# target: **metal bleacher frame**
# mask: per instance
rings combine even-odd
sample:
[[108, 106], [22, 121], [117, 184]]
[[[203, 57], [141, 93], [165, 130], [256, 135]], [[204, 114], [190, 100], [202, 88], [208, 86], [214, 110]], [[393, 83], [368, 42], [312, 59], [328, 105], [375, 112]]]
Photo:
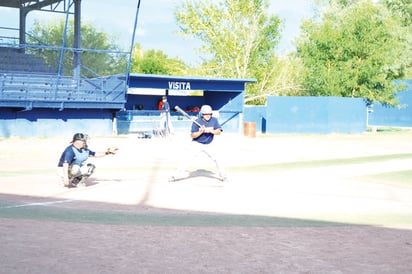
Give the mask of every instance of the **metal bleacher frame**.
[[[48, 48], [44, 45], [30, 45], [25, 43], [25, 34], [19, 29], [19, 37], [6, 37], [7, 43], [2, 43], [5, 39], [0, 39], [0, 108], [16, 108], [26, 110], [30, 110], [34, 108], [52, 108], [62, 110], [67, 108], [84, 109], [96, 108], [101, 109], [122, 109], [126, 101], [127, 75], [127, 70], [122, 74], [103, 76], [96, 75], [93, 79], [83, 76], [80, 71], [80, 53], [89, 51], [88, 49], [59, 47], [49, 47], [58, 52], [71, 51], [75, 53], [75, 67], [72, 76], [64, 76], [61, 72], [61, 59], [58, 68], [52, 68], [46, 65], [43, 60], [27, 52], [40, 47]], [[31, 10], [37, 10], [48, 9], [48, 11], [64, 13], [68, 16], [76, 13], [76, 6], [72, 12], [74, 3], [80, 5], [80, 0], [37, 0], [17, 1], [7, 0], [1, 2], [0, 6], [24, 10], [26, 14]], [[112, 51], [90, 49], [90, 51], [102, 53], [114, 53]], [[115, 53], [129, 55], [131, 52], [115, 52]], [[20, 18], [20, 23], [26, 20]]]

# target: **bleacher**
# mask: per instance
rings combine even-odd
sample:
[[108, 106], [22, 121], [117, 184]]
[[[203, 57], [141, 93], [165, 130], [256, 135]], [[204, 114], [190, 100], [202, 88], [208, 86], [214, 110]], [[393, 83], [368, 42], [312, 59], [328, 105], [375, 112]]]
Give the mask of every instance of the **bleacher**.
[[0, 47], [0, 72], [21, 72], [52, 73], [56, 73], [56, 69], [46, 65], [42, 59], [31, 54], [23, 53], [19, 48], [5, 47]]
[[16, 107], [30, 109], [34, 107], [45, 108], [113, 108], [118, 109], [123, 108], [125, 101], [125, 96], [126, 80], [124, 75], [120, 76], [97, 77], [92, 79], [58, 75], [54, 69], [46, 65], [43, 60], [33, 55], [20, 52], [18, 48], [14, 48], [0, 47], [0, 107]]
[[[120, 54], [129, 56], [132, 52], [114, 52], [110, 50], [100, 50], [96, 48], [76, 50], [63, 45], [56, 45], [43, 37], [37, 37], [28, 31], [30, 28], [26, 25], [27, 15], [33, 11], [40, 12], [53, 12], [70, 16], [81, 18], [81, 1], [44, 0], [28, 1], [30, 0], [16, 1], [9, 0], [0, 2], [0, 7], [19, 10], [15, 23], [19, 23], [18, 29], [11, 21], [0, 27], [0, 117], [4, 108], [11, 111], [31, 110], [37, 108], [50, 108], [62, 110], [67, 109], [98, 109], [102, 110], [111, 109], [123, 109], [126, 102], [127, 74], [127, 68], [119, 65], [120, 69], [101, 70], [88, 67], [82, 57], [89, 61], [90, 55], [96, 54], [95, 58], [99, 58], [98, 54]], [[79, 35], [81, 31], [73, 31], [73, 41], [81, 41]], [[64, 35], [68, 33], [67, 29], [70, 24], [65, 24]], [[115, 74], [110, 76], [102, 76], [110, 73]]]

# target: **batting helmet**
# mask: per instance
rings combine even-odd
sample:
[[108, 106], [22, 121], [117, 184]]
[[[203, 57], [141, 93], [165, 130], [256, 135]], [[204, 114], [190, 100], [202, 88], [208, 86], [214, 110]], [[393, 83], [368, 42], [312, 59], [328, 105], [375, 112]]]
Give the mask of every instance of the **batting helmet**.
[[200, 110], [201, 115], [207, 114], [211, 114], [213, 113], [212, 109], [210, 105], [203, 105]]

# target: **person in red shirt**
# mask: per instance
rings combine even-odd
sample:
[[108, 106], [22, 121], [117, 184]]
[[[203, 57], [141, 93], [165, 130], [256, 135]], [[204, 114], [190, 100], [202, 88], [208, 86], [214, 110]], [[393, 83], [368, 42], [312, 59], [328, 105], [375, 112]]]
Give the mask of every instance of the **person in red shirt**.
[[159, 106], [157, 107], [161, 107], [160, 112], [161, 110], [160, 119], [160, 129], [162, 132], [164, 137], [165, 136], [166, 136], [173, 133], [173, 128], [171, 120], [170, 110], [170, 106], [167, 100], [167, 96], [163, 96], [162, 98], [162, 102], [159, 102]]

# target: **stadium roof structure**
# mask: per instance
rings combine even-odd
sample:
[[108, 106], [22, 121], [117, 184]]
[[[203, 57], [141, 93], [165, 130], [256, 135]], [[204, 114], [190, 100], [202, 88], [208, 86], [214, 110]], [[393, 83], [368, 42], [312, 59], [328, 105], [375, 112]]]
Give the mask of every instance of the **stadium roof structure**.
[[[81, 42], [81, 19], [82, 15], [81, 0], [0, 0], [0, 8], [6, 8], [19, 10], [18, 15], [19, 24], [17, 28], [5, 26], [0, 28], [7, 34], [0, 33], [0, 56], [2, 60], [0, 68], [0, 107], [22, 108], [29, 110], [36, 108], [58, 108], [62, 110], [68, 108], [102, 108], [119, 109], [125, 104], [126, 81], [130, 65], [132, 47], [127, 51], [92, 48], [82, 48]], [[34, 43], [31, 35], [26, 32], [26, 20], [31, 12], [59, 13], [66, 16], [61, 45], [49, 45], [39, 40]], [[109, 75], [106, 70], [102, 73], [81, 63], [81, 55], [87, 53], [93, 54], [125, 56], [128, 60], [127, 67], [119, 66], [116, 71]], [[67, 32], [71, 20], [67, 20], [69, 15], [73, 17], [73, 31]], [[72, 46], [68, 42], [67, 35], [72, 35]], [[137, 21], [138, 8], [137, 7], [135, 22]]]
[[62, 2], [65, 2], [67, 0], [4, 0], [0, 1], [0, 6], [4, 7], [15, 8], [23, 9], [38, 10], [42, 9], [45, 7], [49, 7], [53, 8], [53, 5], [58, 4]]
[[[76, 24], [75, 28], [80, 28], [80, 10], [81, 0], [75, 0], [71, 1], [67, 0], [0, 0], [0, 7], [14, 8], [20, 10], [19, 15], [19, 44], [23, 46], [26, 42], [26, 18], [29, 12], [34, 11], [43, 11], [59, 13], [63, 13], [74, 14]], [[79, 32], [75, 32], [74, 36], [79, 36]], [[74, 6], [74, 11], [70, 11], [72, 6]]]

